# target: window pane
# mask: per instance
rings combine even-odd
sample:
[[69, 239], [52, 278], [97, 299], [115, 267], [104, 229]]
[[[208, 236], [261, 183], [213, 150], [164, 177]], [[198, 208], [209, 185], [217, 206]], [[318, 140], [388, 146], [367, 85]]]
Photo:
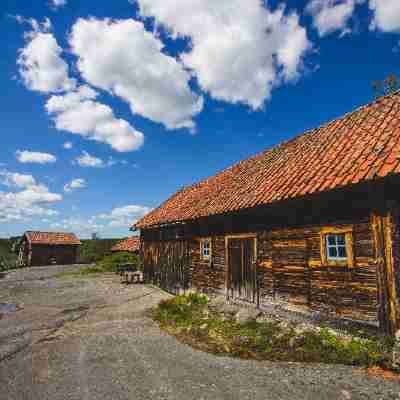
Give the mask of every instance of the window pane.
[[342, 258], [347, 258], [346, 249], [347, 248], [343, 246], [339, 246], [338, 249], [339, 257]]
[[335, 240], [335, 236], [333, 235], [329, 235], [327, 236], [328, 244], [329, 245], [334, 245], [336, 244]]
[[337, 244], [341, 245], [345, 245], [345, 235], [343, 234], [339, 234], [341, 235], [336, 235], [337, 237]]
[[332, 258], [336, 258], [338, 255], [336, 247], [328, 247], [328, 257]]

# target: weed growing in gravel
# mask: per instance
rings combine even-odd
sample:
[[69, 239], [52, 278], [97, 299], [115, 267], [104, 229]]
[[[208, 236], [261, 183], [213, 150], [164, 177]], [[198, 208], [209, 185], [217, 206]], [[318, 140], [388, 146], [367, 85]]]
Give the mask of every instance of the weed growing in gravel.
[[195, 293], [163, 301], [152, 311], [152, 317], [157, 321], [163, 329], [174, 335], [182, 341], [200, 349], [213, 353], [262, 360], [333, 363], [369, 367], [378, 365], [389, 368], [390, 364], [391, 343], [375, 337], [367, 337], [361, 338], [348, 335], [339, 336], [337, 332], [327, 328], [301, 330], [296, 324], [282, 323], [273, 320], [264, 322], [251, 321], [241, 324], [208, 307], [209, 299]]

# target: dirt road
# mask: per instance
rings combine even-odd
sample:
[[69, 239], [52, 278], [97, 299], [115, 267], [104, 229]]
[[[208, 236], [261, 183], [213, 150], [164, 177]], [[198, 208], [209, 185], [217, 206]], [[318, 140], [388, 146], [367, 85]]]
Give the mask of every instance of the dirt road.
[[342, 366], [259, 362], [217, 357], [194, 350], [162, 332], [145, 314], [149, 308], [168, 295], [154, 288], [143, 285], [122, 286], [116, 276], [59, 278], [53, 276], [60, 271], [77, 267], [53, 267], [27, 270], [14, 273], [0, 281], [0, 303], [16, 304], [18, 311], [6, 314], [0, 319], [0, 400], [87, 400], [228, 399], [321, 400], [378, 399], [400, 399], [400, 384], [368, 376], [356, 369]]

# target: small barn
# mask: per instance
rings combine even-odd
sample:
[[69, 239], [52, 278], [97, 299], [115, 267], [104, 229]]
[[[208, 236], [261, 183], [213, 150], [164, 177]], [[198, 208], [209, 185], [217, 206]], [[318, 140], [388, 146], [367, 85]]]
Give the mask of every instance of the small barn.
[[134, 225], [141, 233], [145, 278], [171, 291], [190, 288], [210, 292], [223, 293], [228, 298], [252, 303], [277, 302], [298, 310], [317, 312], [379, 325], [383, 333], [394, 334], [400, 327], [400, 92], [379, 99], [320, 127], [260, 153], [202, 181], [182, 189]]
[[21, 266], [43, 266], [56, 264], [61, 265], [68, 265], [77, 263], [79, 246], [81, 245], [81, 241], [72, 233], [45, 232], [31, 231], [27, 231], [22, 237], [20, 241], [18, 260], [18, 264]]
[[134, 254], [139, 254], [140, 248], [140, 237], [136, 236], [133, 236], [119, 242], [111, 248], [111, 252], [113, 253], [124, 252], [128, 252]]

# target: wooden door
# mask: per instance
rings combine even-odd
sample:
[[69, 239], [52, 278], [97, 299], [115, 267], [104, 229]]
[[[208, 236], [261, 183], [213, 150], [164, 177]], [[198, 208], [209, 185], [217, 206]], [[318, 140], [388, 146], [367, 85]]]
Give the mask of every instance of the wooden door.
[[229, 238], [227, 242], [228, 252], [228, 288], [231, 297], [234, 297], [254, 302], [256, 295], [256, 274], [255, 251], [255, 238]]

